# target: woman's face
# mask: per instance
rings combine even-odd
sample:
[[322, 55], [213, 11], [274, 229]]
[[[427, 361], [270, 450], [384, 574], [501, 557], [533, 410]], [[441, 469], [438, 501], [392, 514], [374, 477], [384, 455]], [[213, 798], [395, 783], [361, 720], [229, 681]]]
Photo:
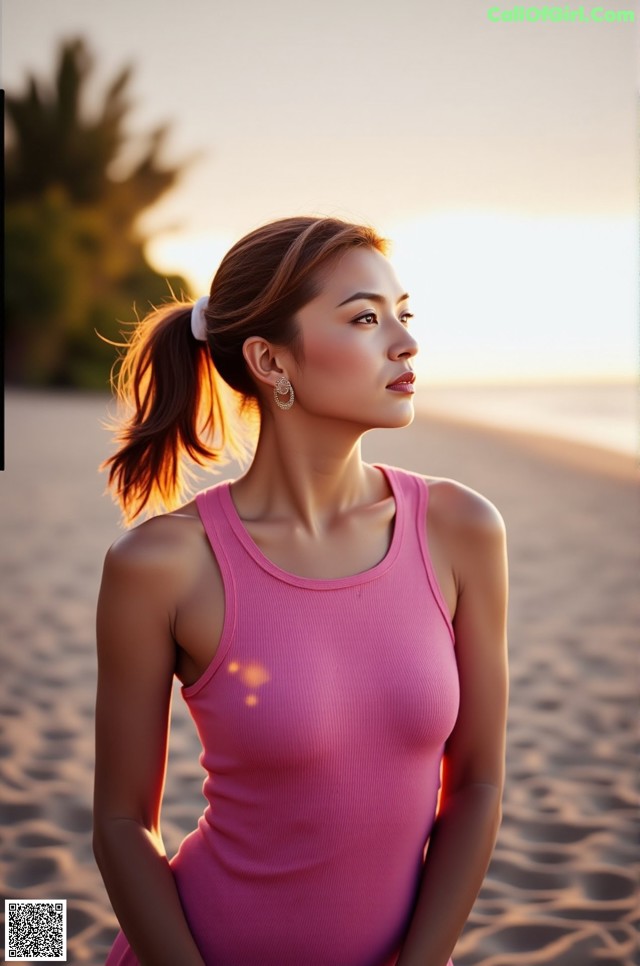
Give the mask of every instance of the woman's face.
[[373, 248], [350, 248], [323, 273], [320, 294], [296, 313], [304, 350], [304, 362], [300, 369], [292, 362], [292, 370], [288, 373], [296, 394], [296, 403], [312, 415], [337, 418], [368, 427], [400, 427], [411, 422], [414, 414], [412, 389], [390, 389], [388, 385], [410, 370], [419, 345], [407, 329], [411, 316], [408, 298], [387, 258]]

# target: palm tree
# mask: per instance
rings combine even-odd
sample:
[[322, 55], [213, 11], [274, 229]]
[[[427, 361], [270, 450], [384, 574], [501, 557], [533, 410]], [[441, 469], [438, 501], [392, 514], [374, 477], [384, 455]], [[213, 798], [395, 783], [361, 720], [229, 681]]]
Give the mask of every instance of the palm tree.
[[110, 84], [95, 118], [84, 117], [82, 94], [93, 67], [93, 60], [83, 40], [75, 39], [62, 44], [53, 85], [49, 89], [32, 75], [28, 78], [26, 92], [21, 95], [6, 94], [6, 108], [11, 131], [6, 161], [6, 191], [9, 202], [39, 197], [50, 187], [61, 186], [75, 204], [114, 206], [129, 224], [173, 185], [184, 167], [161, 167], [158, 158], [167, 130], [166, 125], [151, 132], [143, 156], [124, 179], [116, 180], [109, 174], [126, 141], [124, 122], [131, 106], [127, 93], [133, 69], [126, 66]]
[[94, 117], [86, 116], [84, 94], [94, 61], [83, 39], [73, 39], [61, 45], [52, 85], [29, 75], [24, 93], [6, 95], [8, 134], [5, 167], [7, 262], [7, 377], [9, 381], [82, 385], [106, 385], [114, 354], [94, 333], [95, 324], [106, 338], [119, 339], [117, 317], [133, 315], [133, 300], [141, 307], [167, 296], [170, 286], [177, 291], [188, 289], [182, 278], [163, 279], [149, 266], [144, 255], [144, 240], [136, 226], [139, 217], [175, 184], [187, 165], [168, 167], [159, 160], [168, 129], [165, 125], [147, 134], [141, 155], [122, 177], [115, 177], [127, 139], [124, 125], [131, 107], [129, 89], [133, 68], [125, 66], [109, 84]]

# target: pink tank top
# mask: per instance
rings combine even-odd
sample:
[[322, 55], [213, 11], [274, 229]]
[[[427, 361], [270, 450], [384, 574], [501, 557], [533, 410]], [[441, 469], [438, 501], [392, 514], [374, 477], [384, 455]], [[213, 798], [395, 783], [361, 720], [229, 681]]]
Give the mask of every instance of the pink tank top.
[[[351, 576], [321, 580], [292, 575], [273, 564], [254, 543], [236, 511], [227, 480], [197, 494], [197, 507], [223, 577], [225, 600], [224, 626], [216, 656], [197, 682], [181, 689], [202, 743], [201, 763], [208, 774], [202, 788], [208, 803], [196, 829], [186, 837], [170, 862], [186, 917], [207, 966], [390, 966], [395, 963], [414, 908], [424, 852], [436, 811], [443, 746], [457, 719], [459, 691], [452, 625], [429, 556], [425, 535], [428, 487], [422, 476], [376, 463], [388, 479], [396, 504], [393, 536], [386, 556], [371, 569]], [[108, 966], [131, 966], [138, 963], [120, 932], [107, 961]]]

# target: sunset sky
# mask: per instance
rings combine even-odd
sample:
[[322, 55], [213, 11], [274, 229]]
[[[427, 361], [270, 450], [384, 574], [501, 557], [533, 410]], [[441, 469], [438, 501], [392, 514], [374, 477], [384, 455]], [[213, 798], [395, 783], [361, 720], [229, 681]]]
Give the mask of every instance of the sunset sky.
[[[96, 55], [95, 92], [125, 64], [134, 62], [132, 136], [170, 121], [166, 160], [175, 161], [201, 152], [176, 188], [144, 221], [146, 231], [158, 233], [148, 252], [158, 269], [186, 274], [198, 295], [207, 290], [220, 256], [240, 235], [265, 221], [294, 213], [329, 214], [370, 222], [395, 242], [392, 257], [401, 282], [413, 296], [414, 330], [422, 348], [416, 362], [433, 382], [633, 377], [637, 370], [638, 210], [636, 24], [581, 22], [490, 22], [484, 0], [369, 0], [324, 0], [318, 3], [176, 0], [3, 0], [3, 85], [13, 91], [23, 87], [28, 70], [50, 77], [58, 40], [84, 35]], [[638, 12], [636, 2], [609, 6]]]

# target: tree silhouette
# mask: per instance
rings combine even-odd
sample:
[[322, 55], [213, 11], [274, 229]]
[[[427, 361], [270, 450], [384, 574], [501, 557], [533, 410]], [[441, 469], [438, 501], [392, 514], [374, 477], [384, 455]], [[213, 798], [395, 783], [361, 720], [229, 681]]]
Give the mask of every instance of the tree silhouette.
[[168, 129], [165, 125], [148, 133], [141, 154], [121, 178], [114, 175], [129, 140], [124, 127], [131, 108], [129, 89], [133, 68], [125, 66], [109, 84], [97, 112], [88, 117], [84, 104], [87, 82], [93, 70], [93, 59], [83, 39], [73, 39], [61, 45], [53, 82], [49, 85], [30, 75], [23, 94], [6, 93], [8, 139], [5, 166], [7, 260], [6, 264], [7, 372], [8, 381], [47, 384], [106, 386], [114, 352], [95, 335], [95, 328], [114, 342], [120, 338], [118, 318], [131, 318], [134, 303], [143, 308], [168, 296], [170, 287], [177, 291], [188, 289], [180, 278], [163, 279], [148, 265], [144, 253], [145, 240], [137, 227], [138, 217], [172, 188], [187, 166], [163, 166], [160, 157]]
[[130, 225], [141, 211], [153, 204], [175, 183], [182, 169], [162, 167], [157, 160], [168, 129], [164, 125], [148, 134], [147, 150], [126, 178], [115, 180], [109, 172], [126, 142], [124, 123], [131, 106], [127, 93], [132, 74], [132, 67], [124, 68], [107, 89], [102, 105], [95, 120], [83, 115], [83, 89], [93, 69], [93, 60], [83, 40], [75, 39], [62, 45], [53, 87], [48, 89], [32, 75], [28, 78], [26, 94], [19, 96], [6, 93], [6, 111], [13, 130], [6, 161], [6, 188], [8, 200], [16, 201], [39, 196], [52, 186], [61, 186], [76, 205], [98, 204], [114, 208]]

